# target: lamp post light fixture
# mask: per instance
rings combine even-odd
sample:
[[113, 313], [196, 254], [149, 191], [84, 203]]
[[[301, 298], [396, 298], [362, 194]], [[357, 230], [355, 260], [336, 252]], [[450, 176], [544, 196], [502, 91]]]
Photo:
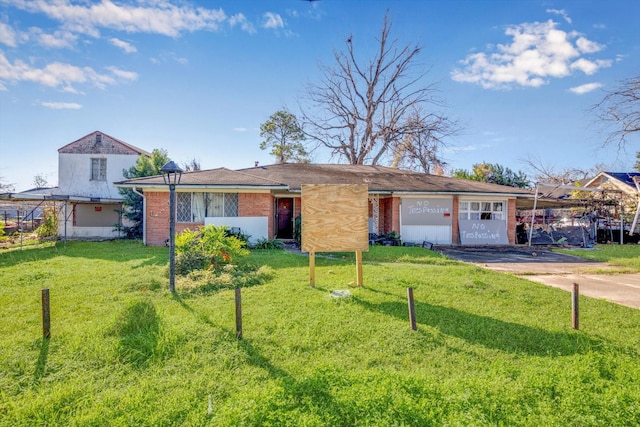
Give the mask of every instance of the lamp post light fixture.
[[169, 285], [169, 289], [171, 293], [175, 293], [175, 213], [175, 191], [176, 185], [180, 183], [181, 176], [183, 171], [175, 162], [169, 161], [160, 169], [165, 184], [169, 185], [169, 208], [170, 212], [169, 243], [169, 248], [170, 261], [169, 268], [170, 272]]

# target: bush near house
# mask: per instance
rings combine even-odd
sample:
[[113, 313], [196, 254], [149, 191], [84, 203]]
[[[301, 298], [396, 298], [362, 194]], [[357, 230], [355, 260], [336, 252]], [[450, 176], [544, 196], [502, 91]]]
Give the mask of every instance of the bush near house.
[[58, 225], [57, 212], [55, 208], [51, 207], [49, 208], [45, 208], [43, 212], [43, 218], [41, 224], [35, 231], [36, 235], [40, 238], [52, 237], [57, 236], [58, 230]]
[[218, 269], [223, 266], [232, 263], [235, 259], [246, 256], [250, 253], [246, 247], [246, 242], [233, 235], [229, 235], [227, 227], [211, 225], [202, 227], [194, 231], [187, 229], [176, 236], [176, 274], [185, 275], [194, 270], [207, 269]]

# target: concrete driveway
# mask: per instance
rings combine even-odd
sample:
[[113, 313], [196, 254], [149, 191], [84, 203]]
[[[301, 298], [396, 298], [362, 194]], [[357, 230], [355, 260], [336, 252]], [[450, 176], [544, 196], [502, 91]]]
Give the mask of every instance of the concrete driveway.
[[485, 247], [439, 247], [434, 248], [449, 258], [478, 265], [485, 268], [497, 271], [514, 274], [526, 279], [568, 291], [572, 291], [573, 283], [578, 283], [581, 295], [603, 299], [623, 305], [640, 309], [640, 274], [614, 274], [621, 269], [604, 263], [588, 260], [575, 256], [552, 252], [546, 249], [523, 247], [497, 247], [493, 248]]

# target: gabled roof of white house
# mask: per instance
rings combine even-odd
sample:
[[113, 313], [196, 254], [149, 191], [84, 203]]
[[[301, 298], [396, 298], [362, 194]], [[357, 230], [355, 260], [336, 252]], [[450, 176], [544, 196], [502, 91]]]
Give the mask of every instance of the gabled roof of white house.
[[99, 131], [95, 131], [87, 135], [58, 149], [58, 153], [77, 154], [113, 154], [136, 155], [143, 155], [150, 156], [148, 152], [111, 136]]
[[640, 179], [640, 172], [609, 172], [603, 171], [587, 183], [584, 187], [598, 187], [604, 185], [609, 185], [626, 193], [637, 194], [637, 189], [634, 181], [634, 177], [636, 180]]

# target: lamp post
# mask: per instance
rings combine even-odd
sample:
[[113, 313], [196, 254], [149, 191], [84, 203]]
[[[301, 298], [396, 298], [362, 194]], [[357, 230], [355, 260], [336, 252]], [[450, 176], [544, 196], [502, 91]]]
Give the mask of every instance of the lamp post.
[[169, 289], [171, 293], [175, 293], [175, 189], [176, 185], [180, 183], [181, 176], [183, 171], [175, 162], [169, 160], [160, 170], [163, 177], [164, 183], [169, 185], [169, 204], [170, 214], [169, 243], [170, 267]]

